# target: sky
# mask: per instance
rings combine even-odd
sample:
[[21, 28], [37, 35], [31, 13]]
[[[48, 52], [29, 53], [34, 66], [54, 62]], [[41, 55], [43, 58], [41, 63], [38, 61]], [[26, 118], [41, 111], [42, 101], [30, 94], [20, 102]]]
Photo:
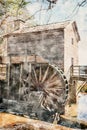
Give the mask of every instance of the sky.
[[[82, 65], [87, 65], [87, 1], [85, 6], [83, 3], [81, 7], [79, 7], [78, 4], [80, 5], [84, 0], [58, 0], [56, 4], [54, 5], [52, 9], [48, 9], [49, 5], [50, 4], [46, 1], [48, 0], [44, 0], [44, 2], [41, 2], [41, 0], [38, 0], [38, 3], [37, 0], [33, 0], [33, 3], [28, 5], [27, 4], [27, 9], [31, 15], [36, 13], [35, 18], [35, 22], [37, 22], [37, 23], [42, 25], [45, 24], [53, 23], [57, 22], [61, 22], [71, 20], [76, 21], [79, 32], [81, 39], [82, 40], [78, 43], [79, 51], [79, 64]], [[40, 10], [42, 11], [39, 11]]]

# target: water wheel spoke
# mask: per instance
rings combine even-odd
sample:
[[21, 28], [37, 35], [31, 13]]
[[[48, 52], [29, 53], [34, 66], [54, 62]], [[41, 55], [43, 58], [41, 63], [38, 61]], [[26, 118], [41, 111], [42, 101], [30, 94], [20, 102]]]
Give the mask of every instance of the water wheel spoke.
[[43, 83], [47, 77], [49, 68], [49, 66], [48, 66], [43, 77], [42, 82]]
[[48, 80], [50, 81], [56, 76], [57, 72], [54, 72], [50, 77]]
[[55, 82], [55, 81], [59, 79], [56, 77], [54, 77], [49, 83]]
[[49, 87], [60, 86], [60, 81], [58, 80], [55, 81], [48, 84], [48, 89]]
[[53, 90], [49, 90], [50, 95], [49, 93], [49, 95], [52, 97], [58, 98], [59, 94], [59, 93]]
[[56, 76], [51, 80], [48, 79], [46, 82], [48, 83], [52, 83], [56, 81], [57, 80], [58, 80], [57, 76]]
[[57, 91], [55, 92], [62, 90], [63, 90], [63, 88], [58, 86], [53, 86], [55, 87], [51, 87], [47, 88], [48, 91], [52, 91], [50, 90], [55, 91]]
[[49, 96], [49, 91], [47, 89], [43, 89], [43, 90], [47, 97], [48, 94]]
[[59, 95], [61, 94], [61, 90], [58, 90], [56, 91], [52, 89], [50, 90], [49, 91], [49, 96], [54, 97], [56, 97], [58, 100]]

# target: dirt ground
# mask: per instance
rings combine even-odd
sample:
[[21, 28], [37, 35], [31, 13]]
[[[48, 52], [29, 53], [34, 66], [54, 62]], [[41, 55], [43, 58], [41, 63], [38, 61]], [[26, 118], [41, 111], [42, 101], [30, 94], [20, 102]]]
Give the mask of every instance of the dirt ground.
[[6, 113], [0, 113], [0, 130], [12, 130], [14, 127], [14, 130], [74, 130], [74, 129], [59, 125], [49, 123], [41, 121], [35, 120], [30, 119], [14, 115]]
[[[15, 129], [13, 130], [16, 130], [17, 126], [18, 125], [19, 125], [18, 127], [21, 125], [23, 125], [23, 129], [25, 124], [25, 129], [27, 125], [28, 129], [29, 130], [76, 130], [76, 129], [63, 126], [55, 124], [47, 123], [42, 121], [34, 120], [27, 118], [19, 116], [14, 115], [7, 113], [0, 113], [0, 130], [8, 130], [8, 128], [10, 128], [9, 130], [12, 130], [15, 126]], [[70, 121], [76, 122], [77, 120], [76, 121], [77, 113], [77, 105], [75, 104], [71, 104], [71, 106], [68, 105], [66, 106], [66, 110], [65, 115], [61, 115], [61, 117], [67, 120], [72, 120]], [[87, 126], [87, 122], [82, 122], [82, 121], [78, 123], [82, 123]], [[31, 125], [33, 129], [29, 129], [30, 127]], [[19, 130], [18, 128], [17, 130]]]
[[65, 116], [75, 118], [77, 117], [77, 106], [78, 108], [77, 104], [72, 104], [69, 106], [68, 104], [65, 108]]
[[[12, 114], [0, 113], [0, 127], [4, 126], [5, 125], [10, 125], [10, 124], [14, 125], [16, 123], [21, 123], [19, 122], [24, 123], [26, 122], [26, 123], [30, 120], [27, 118], [13, 115]], [[71, 104], [71, 106], [66, 106], [66, 109], [65, 116], [69, 118], [76, 118], [77, 114], [77, 105], [75, 104]]]
[[28, 118], [20, 117], [21, 116], [16, 116], [11, 114], [5, 113], [0, 113], [0, 127], [11, 125], [13, 125], [17, 123], [26, 123], [30, 120]]

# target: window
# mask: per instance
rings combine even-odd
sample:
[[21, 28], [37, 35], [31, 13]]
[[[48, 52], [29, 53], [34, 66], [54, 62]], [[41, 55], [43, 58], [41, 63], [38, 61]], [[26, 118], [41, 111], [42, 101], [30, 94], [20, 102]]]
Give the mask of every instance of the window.
[[0, 65], [2, 62], [2, 57], [0, 55]]
[[71, 58], [71, 66], [75, 65], [74, 64], [74, 58]]
[[74, 43], [74, 39], [72, 37], [71, 42], [72, 46]]

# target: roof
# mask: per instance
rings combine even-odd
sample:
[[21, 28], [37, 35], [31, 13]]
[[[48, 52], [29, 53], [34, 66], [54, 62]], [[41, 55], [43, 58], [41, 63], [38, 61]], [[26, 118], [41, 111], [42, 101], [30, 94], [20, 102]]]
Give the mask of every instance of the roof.
[[62, 29], [66, 28], [68, 24], [69, 25], [70, 25], [70, 23], [73, 28], [74, 33], [75, 31], [77, 41], [80, 41], [80, 36], [79, 35], [77, 26], [75, 20], [74, 22], [68, 21], [67, 22], [57, 23], [45, 25], [36, 26], [28, 28], [23, 28], [13, 32], [3, 35], [3, 37], [8, 37], [14, 35], [19, 35], [17, 34], [21, 35], [20, 34], [32, 33], [37, 32], [41, 32], [49, 30]]

